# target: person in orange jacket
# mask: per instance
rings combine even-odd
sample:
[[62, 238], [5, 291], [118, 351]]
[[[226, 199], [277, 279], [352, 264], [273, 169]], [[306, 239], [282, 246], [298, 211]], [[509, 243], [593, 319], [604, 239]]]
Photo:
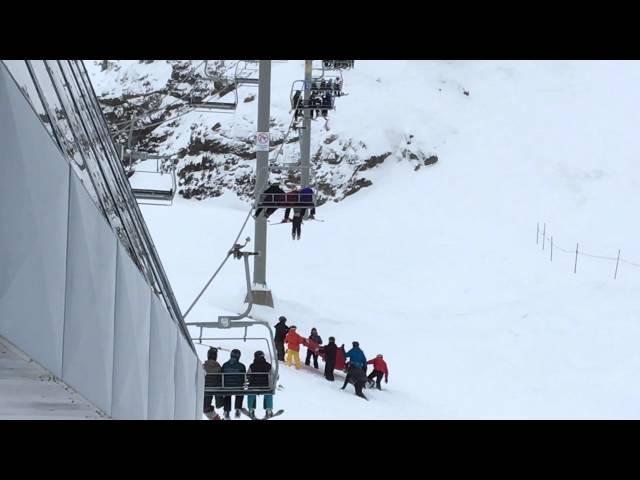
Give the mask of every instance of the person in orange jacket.
[[299, 354], [300, 346], [301, 344], [306, 345], [306, 339], [299, 335], [296, 330], [296, 326], [291, 326], [285, 338], [285, 343], [287, 343], [288, 347], [286, 362], [287, 366], [291, 366], [292, 360], [295, 360], [295, 365], [296, 369], [301, 369], [301, 363]]
[[376, 378], [376, 386], [378, 390], [381, 390], [381, 381], [384, 375], [385, 379], [385, 383], [388, 383], [388, 368], [386, 363], [383, 358], [383, 354], [378, 354], [375, 359], [367, 361], [367, 364], [373, 364], [374, 370], [368, 375], [369, 388], [372, 388], [374, 383], [373, 379]]

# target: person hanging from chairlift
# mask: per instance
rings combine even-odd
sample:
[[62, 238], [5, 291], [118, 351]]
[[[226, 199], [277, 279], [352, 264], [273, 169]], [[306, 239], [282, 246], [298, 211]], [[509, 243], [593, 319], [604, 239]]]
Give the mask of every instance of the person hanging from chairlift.
[[319, 349], [322, 344], [322, 338], [318, 334], [316, 328], [312, 328], [311, 333], [307, 341], [307, 353], [305, 361], [305, 366], [310, 366], [310, 361], [313, 356], [314, 368], [318, 370], [318, 353]]
[[294, 212], [292, 220], [292, 240], [300, 240], [301, 234], [301, 228], [304, 212], [303, 214], [304, 209], [298, 208], [293, 209]]
[[292, 109], [294, 112], [294, 122], [298, 122], [297, 121], [301, 113], [300, 107], [302, 103], [301, 100], [301, 92], [300, 90], [296, 90], [293, 97], [292, 102]]
[[[250, 366], [247, 376], [248, 380], [248, 387], [250, 391], [253, 388], [266, 388], [270, 387], [270, 380], [269, 378], [272, 368], [271, 364], [266, 361], [263, 351], [256, 351], [254, 354], [254, 361]], [[266, 418], [273, 416], [273, 394], [263, 394], [263, 407], [266, 413]], [[255, 412], [257, 401], [256, 394], [249, 393], [248, 398], [248, 407], [251, 418], [256, 419]]]
[[297, 333], [295, 325], [292, 325], [289, 330], [285, 338], [285, 342], [288, 347], [286, 364], [290, 367], [293, 360], [295, 364], [296, 369], [301, 369], [301, 364], [299, 355], [300, 345], [306, 343], [305, 339]]
[[[240, 362], [241, 352], [237, 349], [233, 349], [230, 354], [230, 358], [222, 367], [222, 387], [227, 388], [242, 389], [245, 382], [246, 366]], [[235, 400], [234, 405], [236, 418], [240, 418], [244, 395], [235, 395]], [[231, 403], [231, 395], [227, 395], [223, 397], [224, 407], [224, 415], [225, 419], [230, 419]]]
[[339, 78], [340, 77], [336, 77], [334, 85], [335, 85], [334, 90], [334, 95], [339, 97], [342, 96], [342, 83]]
[[326, 92], [322, 99], [322, 106], [324, 107], [322, 111], [322, 115], [325, 119], [327, 117], [328, 109], [331, 108], [332, 104], [333, 98], [330, 92]]
[[374, 384], [374, 378], [376, 379], [375, 384], [377, 389], [381, 391], [381, 381], [384, 375], [385, 383], [388, 383], [388, 367], [386, 363], [383, 358], [383, 354], [378, 354], [375, 359], [369, 360], [366, 364], [372, 364], [374, 369], [371, 374], [367, 377], [369, 385], [369, 388], [373, 388]]
[[320, 96], [315, 96], [315, 97], [312, 104], [315, 108], [316, 116], [316, 118], [319, 118], [321, 114], [321, 107], [323, 104], [323, 99], [324, 97], [321, 98]]
[[[206, 374], [205, 379], [205, 389], [220, 387], [222, 379], [221, 376], [222, 368], [217, 361], [217, 355], [218, 351], [215, 347], [211, 347], [207, 353], [207, 359], [203, 365]], [[212, 401], [214, 397], [213, 393], [204, 391], [204, 400], [203, 413], [213, 420], [221, 420], [220, 416], [215, 411], [215, 409], [212, 405]], [[215, 395], [215, 407], [220, 409], [223, 405], [222, 396]]]
[[[299, 190], [295, 187], [291, 190], [285, 194], [285, 203], [294, 204], [299, 202]], [[281, 223], [287, 223], [290, 221], [289, 218], [291, 207], [286, 207], [283, 219]]]
[[312, 121], [314, 118], [314, 109], [315, 101], [317, 96], [315, 92], [312, 92], [308, 100], [308, 102], [306, 102], [304, 106], [308, 109], [309, 117]]
[[280, 315], [278, 324], [276, 324], [275, 329], [275, 334], [274, 339], [277, 353], [277, 357], [279, 361], [285, 361], [285, 355], [284, 342], [287, 334], [290, 328], [286, 325], [287, 318]]

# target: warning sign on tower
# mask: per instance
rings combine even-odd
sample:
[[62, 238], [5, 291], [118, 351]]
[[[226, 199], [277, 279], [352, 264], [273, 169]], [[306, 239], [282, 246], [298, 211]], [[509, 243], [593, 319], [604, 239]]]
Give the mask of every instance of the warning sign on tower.
[[256, 139], [256, 151], [264, 151], [268, 152], [269, 150], [269, 133], [267, 132], [257, 132]]

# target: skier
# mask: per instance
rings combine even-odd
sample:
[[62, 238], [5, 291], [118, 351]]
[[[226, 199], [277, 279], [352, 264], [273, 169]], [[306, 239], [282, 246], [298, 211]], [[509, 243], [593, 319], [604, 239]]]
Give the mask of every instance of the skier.
[[312, 328], [311, 333], [308, 339], [307, 344], [307, 353], [305, 363], [306, 366], [310, 366], [311, 357], [313, 357], [314, 364], [314, 368], [318, 370], [318, 351], [319, 347], [322, 343], [322, 338], [318, 334], [316, 328]]
[[[242, 389], [245, 381], [246, 367], [239, 360], [242, 353], [237, 349], [233, 349], [230, 354], [230, 358], [222, 367], [223, 379], [222, 388], [229, 388]], [[243, 395], [236, 395], [234, 404], [235, 410], [235, 417], [238, 418], [241, 416], [241, 411], [243, 403]], [[224, 404], [224, 415], [225, 419], [229, 419], [231, 407], [231, 395], [226, 395], [223, 400]]]
[[362, 369], [366, 376], [367, 362], [366, 357], [362, 350], [359, 347], [359, 342], [355, 341], [351, 343], [353, 348], [346, 353], [345, 357], [350, 359], [350, 364], [358, 367]]
[[345, 380], [343, 385], [340, 389], [344, 390], [349, 382], [354, 385], [356, 396], [363, 398], [367, 400], [366, 396], [362, 392], [367, 380], [366, 374], [363, 372], [362, 368], [356, 364], [358, 363], [350, 362]]
[[287, 318], [280, 315], [278, 324], [275, 325], [275, 335], [274, 339], [276, 347], [277, 353], [277, 357], [279, 361], [285, 361], [285, 353], [284, 344], [285, 338], [290, 328], [286, 324]]
[[289, 367], [291, 366], [292, 360], [295, 360], [295, 365], [296, 369], [301, 369], [301, 364], [299, 354], [300, 344], [305, 344], [306, 340], [298, 334], [296, 330], [296, 326], [291, 326], [285, 338], [285, 342], [288, 344], [287, 358], [286, 362]]
[[378, 354], [375, 359], [369, 360], [366, 364], [372, 364], [374, 369], [368, 377], [369, 388], [373, 388], [374, 383], [373, 379], [376, 378], [376, 388], [381, 391], [381, 381], [384, 375], [385, 379], [385, 383], [388, 383], [388, 368], [386, 363], [383, 358], [383, 354]]
[[324, 355], [325, 366], [325, 370], [324, 374], [325, 378], [329, 381], [334, 381], [334, 377], [333, 372], [336, 366], [336, 358], [338, 349], [335, 343], [335, 337], [329, 337], [329, 343], [320, 349], [320, 353]]
[[[206, 373], [205, 380], [205, 389], [210, 388], [220, 387], [221, 383], [221, 373], [222, 369], [220, 365], [217, 361], [217, 350], [215, 347], [211, 347], [207, 353], [207, 359], [203, 365]], [[214, 397], [213, 393], [204, 391], [204, 403], [203, 412], [209, 417], [215, 420], [220, 420], [220, 416], [215, 411], [215, 409], [212, 405], [212, 401]], [[222, 397], [217, 395], [215, 397], [215, 406], [219, 409], [222, 405]]]
[[[272, 368], [271, 364], [267, 362], [262, 351], [256, 351], [254, 354], [254, 362], [249, 366], [248, 381], [249, 391], [253, 388], [269, 387], [269, 378]], [[266, 418], [273, 416], [273, 395], [265, 393], [263, 401], [263, 407], [266, 413]], [[250, 417], [255, 419], [255, 412], [257, 400], [255, 394], [248, 394], [248, 404]]]

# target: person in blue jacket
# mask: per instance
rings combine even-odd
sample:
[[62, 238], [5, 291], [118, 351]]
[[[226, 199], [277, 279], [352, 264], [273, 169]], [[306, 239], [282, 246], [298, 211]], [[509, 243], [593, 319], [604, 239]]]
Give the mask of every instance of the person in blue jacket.
[[345, 354], [345, 358], [349, 359], [351, 365], [360, 368], [362, 368], [366, 375], [367, 364], [367, 360], [364, 353], [359, 346], [359, 342], [355, 341], [351, 343], [353, 348]]

